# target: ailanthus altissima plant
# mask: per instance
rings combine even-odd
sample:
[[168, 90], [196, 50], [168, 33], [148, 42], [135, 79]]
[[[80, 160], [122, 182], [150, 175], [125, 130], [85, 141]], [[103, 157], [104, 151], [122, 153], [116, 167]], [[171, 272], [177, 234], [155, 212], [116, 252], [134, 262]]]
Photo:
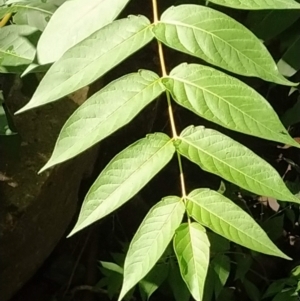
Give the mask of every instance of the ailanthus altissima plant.
[[[203, 127], [199, 124], [189, 126], [178, 134], [172, 107], [173, 101], [197, 115], [231, 130], [296, 147], [300, 146], [289, 134], [268, 102], [253, 89], [234, 77], [210, 67], [199, 64], [183, 63], [168, 71], [164, 58], [164, 47], [169, 47], [207, 62], [212, 65], [239, 75], [258, 78], [281, 85], [296, 86], [280, 74], [274, 61], [261, 41], [244, 26], [225, 14], [208, 6], [188, 4], [170, 7], [159, 16], [157, 0], [152, 0], [153, 20], [149, 20], [143, 15], [131, 15], [126, 18], [115, 20], [129, 0], [75, 0], [66, 2], [55, 11], [38, 42], [36, 58], [40, 65], [53, 64], [44, 77], [30, 101], [19, 113], [57, 100], [91, 83], [153, 40], [157, 40], [161, 74], [142, 69], [114, 80], [92, 96], [74, 112], [62, 128], [51, 158], [41, 171], [75, 157], [130, 122], [143, 108], [165, 93], [172, 132], [171, 136], [160, 132], [150, 133], [116, 155], [103, 170], [86, 195], [78, 221], [70, 235], [77, 232], [113, 212], [133, 197], [175, 156], [178, 160], [181, 194], [177, 196], [167, 196], [158, 202], [147, 214], [130, 243], [123, 270], [124, 278], [119, 300], [123, 299], [126, 294], [152, 270], [172, 241], [182, 278], [194, 299], [198, 301], [202, 300], [210, 257], [210, 240], [206, 232], [207, 228], [233, 242], [258, 252], [289, 259], [286, 255], [277, 248], [251, 216], [219, 192], [204, 188], [186, 192], [184, 173], [181, 161], [185, 157], [203, 169], [256, 194], [299, 204], [300, 200], [289, 191], [276, 170], [246, 147], [218, 131]], [[251, 0], [247, 1], [231, 0], [212, 0], [214, 4], [239, 9], [257, 10], [272, 9], [300, 9], [300, 4], [291, 0]], [[217, 257], [213, 264], [218, 265], [220, 261]]]

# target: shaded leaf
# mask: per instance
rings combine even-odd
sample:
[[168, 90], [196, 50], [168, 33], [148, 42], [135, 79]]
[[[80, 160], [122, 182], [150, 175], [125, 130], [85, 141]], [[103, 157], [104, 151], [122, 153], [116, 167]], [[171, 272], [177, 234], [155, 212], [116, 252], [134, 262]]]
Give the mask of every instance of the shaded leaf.
[[194, 299], [198, 301], [201, 301], [203, 297], [204, 286], [209, 264], [209, 241], [204, 229], [199, 223], [189, 223], [191, 224], [184, 223], [178, 228], [174, 237], [174, 248], [179, 265], [181, 274]]
[[124, 276], [122, 289], [118, 300], [122, 300], [128, 291], [142, 279], [145, 277], [162, 255], [165, 250], [172, 239], [176, 230], [179, 226], [182, 220], [185, 211], [185, 207], [183, 201], [179, 197], [171, 196], [165, 198], [154, 206], [149, 212], [139, 227], [132, 240], [125, 260], [124, 269]]
[[270, 238], [274, 241], [275, 241], [281, 237], [283, 236], [284, 226], [284, 215], [282, 214], [283, 215], [276, 216], [265, 221], [262, 225], [263, 228]]
[[246, 291], [247, 295], [248, 296], [250, 300], [255, 301], [261, 301], [261, 295], [259, 290], [256, 285], [253, 284], [253, 283], [246, 279], [244, 279], [243, 284]]
[[166, 264], [158, 264], [154, 266], [154, 268], [139, 282], [139, 286], [140, 290], [142, 296], [144, 296], [143, 300], [149, 300], [151, 296], [161, 285], [167, 278], [168, 274], [168, 267], [170, 267]]
[[190, 299], [190, 293], [187, 287], [180, 274], [179, 268], [175, 263], [173, 259], [170, 259], [171, 263], [170, 265], [169, 272], [168, 281], [170, 286], [173, 293], [174, 299], [177, 301], [189, 301]]
[[181, 5], [176, 7], [172, 7], [166, 10], [163, 14], [160, 21], [154, 26], [154, 33], [158, 40], [170, 47], [183, 52], [200, 58], [211, 64], [215, 65], [232, 72], [246, 76], [254, 76], [259, 77], [265, 80], [285, 85], [297, 85], [284, 78], [279, 72], [273, 59], [261, 41], [251, 32], [244, 26], [228, 16], [222, 13], [207, 7], [196, 5]]
[[229, 181], [237, 185], [258, 195], [262, 195], [272, 197], [279, 200], [300, 203], [300, 200], [289, 191], [282, 180], [280, 176], [274, 168], [247, 148], [230, 138], [214, 130], [206, 129], [201, 126], [196, 127], [190, 126], [181, 133], [177, 146], [179, 153], [198, 165], [204, 170], [220, 176]]
[[209, 232], [208, 230], [207, 235], [208, 236], [210, 243], [210, 252], [212, 255], [216, 255], [218, 253], [222, 253], [228, 251], [230, 248], [230, 241], [221, 236], [213, 232]]
[[273, 301], [297, 301], [299, 300], [298, 296], [299, 297], [298, 293], [296, 292], [294, 288], [290, 288], [292, 289], [287, 289], [282, 291], [275, 296], [272, 300]]
[[245, 277], [245, 276], [251, 267], [253, 261], [252, 257], [246, 254], [240, 254], [236, 253], [235, 255], [236, 263], [236, 271], [234, 280], [238, 280], [239, 279], [243, 281]]
[[289, 77], [294, 75], [296, 72], [300, 70], [300, 62], [299, 58], [300, 48], [300, 36], [299, 36], [284, 54], [282, 58], [280, 59], [278, 63], [278, 67], [281, 73], [284, 75]]
[[300, 4], [295, 1], [291, 0], [258, 0], [260, 1], [254, 0], [246, 0], [248, 1], [242, 0], [210, 0], [208, 1], [219, 5], [226, 6], [239, 9], [255, 10], [268, 9], [300, 9]]
[[151, 26], [149, 20], [142, 16], [131, 16], [127, 18], [115, 21], [96, 32], [69, 50], [55, 63], [52, 66], [44, 77], [29, 103], [17, 112], [22, 112], [54, 101], [79, 89], [91, 83], [139, 49], [149, 42], [153, 36], [150, 28]]
[[271, 10], [269, 11], [257, 11], [251, 12], [247, 15], [246, 24], [249, 29], [259, 38], [265, 41], [270, 40], [274, 38], [289, 27], [299, 19], [300, 13], [298, 10], [288, 10], [284, 11], [278, 10]]
[[[34, 57], [35, 53], [35, 48], [30, 41], [30, 36], [34, 35], [37, 31], [37, 29], [26, 25], [9, 25], [1, 28], [0, 33], [0, 65], [6, 67], [13, 67], [22, 66], [30, 64]], [[22, 69], [18, 70], [22, 72]]]
[[171, 93], [176, 102], [186, 108], [198, 115], [208, 120], [235, 131], [262, 138], [300, 147], [300, 145], [291, 138], [273, 109], [269, 103], [256, 91], [239, 80], [215, 69], [200, 65], [183, 63], [172, 70], [169, 76], [165, 77], [162, 82]]
[[212, 265], [212, 267], [215, 273], [216, 277], [215, 276], [214, 288], [216, 299], [220, 294], [220, 293], [225, 285], [229, 276], [230, 270], [230, 259], [229, 257], [225, 255], [220, 254], [216, 256], [215, 256], [211, 262], [210, 265]]
[[49, 161], [42, 169], [42, 171], [54, 165], [65, 161], [79, 154], [116, 131], [116, 130], [130, 122], [141, 110], [162, 93], [164, 89], [160, 82], [158, 75], [150, 71], [143, 70], [136, 73], [128, 74], [112, 82], [84, 102], [71, 116], [64, 125], [57, 140], [53, 153]]
[[[67, 1], [59, 7], [51, 19], [47, 27], [40, 38], [37, 48], [38, 60], [41, 65], [52, 63], [58, 60], [69, 49], [114, 20], [130, 0], [84, 0], [73, 0], [71, 1]], [[96, 47], [97, 51], [102, 48], [95, 45], [89, 47]], [[113, 33], [110, 38], [115, 35]]]
[[69, 236], [97, 221], [117, 209], [131, 198], [145, 185], [150, 181], [152, 177], [160, 171], [171, 159], [175, 151], [172, 141], [167, 135], [160, 133], [151, 134], [129, 146], [113, 158], [101, 173], [89, 190], [86, 196], [82, 206], [78, 221]]
[[217, 192], [209, 189], [196, 189], [187, 196], [187, 211], [196, 221], [202, 224], [218, 234], [236, 243], [258, 252], [289, 259], [289, 257], [279, 250], [273, 242], [269, 239], [267, 235], [251, 216], [230, 200]]

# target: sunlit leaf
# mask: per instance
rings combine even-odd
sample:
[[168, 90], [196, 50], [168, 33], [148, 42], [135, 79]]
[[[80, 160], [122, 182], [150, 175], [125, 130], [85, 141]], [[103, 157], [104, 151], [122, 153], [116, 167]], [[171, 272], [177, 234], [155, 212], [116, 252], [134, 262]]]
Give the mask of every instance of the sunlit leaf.
[[215, 191], [208, 189], [196, 189], [187, 196], [188, 201], [187, 206], [188, 213], [198, 222], [211, 229], [211, 230], [236, 243], [253, 250], [270, 255], [277, 256], [287, 259], [290, 259], [284, 253], [280, 251], [263, 230], [255, 221], [251, 216], [233, 202]]
[[118, 79], [109, 84], [91, 97], [82, 105], [77, 109], [64, 125], [59, 136], [53, 153], [48, 163], [41, 169], [44, 170], [49, 167], [67, 160], [77, 155], [111, 134], [130, 121], [148, 104], [162, 93], [164, 89], [160, 82], [158, 75], [150, 71], [142, 70], [137, 73], [129, 74]]
[[268, 9], [300, 9], [300, 4], [295, 1], [291, 0], [210, 0], [208, 1], [219, 5], [226, 6], [239, 9], [255, 10]]
[[183, 52], [200, 58], [212, 64], [241, 75], [259, 77], [265, 80], [285, 85], [297, 85], [284, 78], [279, 72], [273, 59], [261, 41], [244, 26], [228, 16], [222, 13], [207, 7], [196, 5], [181, 5], [176, 7], [172, 7], [166, 10], [162, 15], [161, 19], [155, 26], [153, 31], [156, 37], [165, 44], [170, 47]]
[[34, 57], [35, 53], [35, 48], [30, 39], [36, 36], [37, 32], [37, 29], [26, 25], [9, 25], [1, 28], [0, 33], [0, 65], [6, 67], [10, 67], [25, 66], [30, 64]]
[[204, 170], [220, 176], [229, 181], [243, 188], [256, 194], [275, 198], [279, 200], [300, 203], [300, 200], [290, 192], [275, 169], [265, 161], [250, 150], [244, 146], [225, 135], [211, 129], [206, 129], [201, 126], [196, 127], [190, 126], [182, 132], [176, 144], [179, 152], [190, 160], [198, 165]]
[[[67, 1], [59, 7], [51, 19], [47, 27], [43, 33], [37, 47], [38, 58], [41, 65], [51, 63], [56, 61], [69, 49], [114, 20], [129, 1], [129, 0], [76, 0]], [[102, 48], [95, 46], [98, 50]], [[90, 45], [89, 47], [94, 47]]]
[[123, 286], [119, 298], [120, 301], [131, 288], [147, 275], [148, 273], [162, 255], [165, 250], [172, 239], [176, 230], [179, 226], [182, 220], [185, 211], [185, 207], [183, 201], [179, 197], [171, 196], [165, 198], [154, 206], [149, 212], [132, 239], [125, 261], [124, 268], [124, 275]]
[[177, 230], [174, 239], [174, 248], [179, 265], [181, 274], [194, 299], [198, 301], [201, 301], [203, 296], [204, 286], [209, 264], [209, 241], [204, 228], [200, 224], [194, 223], [190, 223], [188, 224], [182, 224]]
[[91, 83], [149, 42], [153, 37], [149, 20], [142, 16], [131, 16], [127, 18], [115, 21], [96, 32], [89, 37], [66, 52], [49, 70], [38, 87], [29, 103], [17, 112], [22, 112], [54, 101], [75, 91]]
[[130, 199], [145, 185], [170, 161], [175, 151], [172, 141], [167, 135], [160, 133], [152, 134], [134, 143], [114, 157], [101, 173], [88, 192], [82, 206], [78, 221], [69, 236], [88, 226], [114, 211]]
[[47, 25], [51, 17], [57, 8], [57, 6], [51, 3], [41, 1], [27, 1], [23, 3], [17, 3], [9, 8], [15, 12], [13, 19], [13, 23], [20, 25], [28, 25], [36, 28], [43, 31]]
[[256, 91], [239, 80], [215, 69], [200, 65], [183, 63], [171, 71], [170, 75], [163, 79], [163, 83], [171, 93], [173, 97], [179, 104], [200, 116], [227, 128], [250, 135], [299, 147], [300, 145], [291, 138], [275, 112], [269, 103]]

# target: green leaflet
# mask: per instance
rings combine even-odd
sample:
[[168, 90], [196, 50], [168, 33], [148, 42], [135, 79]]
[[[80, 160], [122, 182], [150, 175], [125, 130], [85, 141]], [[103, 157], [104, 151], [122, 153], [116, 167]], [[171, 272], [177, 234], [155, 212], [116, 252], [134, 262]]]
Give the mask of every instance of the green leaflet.
[[157, 263], [152, 269], [139, 283], [139, 287], [141, 296], [143, 301], [148, 301], [153, 293], [161, 286], [163, 282], [167, 279], [169, 270], [169, 265], [166, 263]]
[[215, 65], [232, 72], [246, 76], [255, 76], [263, 79], [269, 81], [284, 85], [297, 85], [284, 78], [279, 72], [273, 59], [265, 47], [257, 37], [241, 24], [228, 16], [222, 13], [207, 7], [196, 5], [181, 5], [176, 7], [172, 7], [166, 10], [163, 14], [160, 21], [155, 25], [153, 31], [158, 40], [170, 47], [183, 52], [200, 58], [211, 64]]
[[171, 93], [176, 102], [193, 112], [202, 117], [232, 130], [266, 139], [280, 142], [298, 147], [300, 146], [293, 138], [291, 138], [275, 112], [268, 102], [259, 94], [256, 91], [239, 80], [215, 69], [201, 65], [184, 63], [174, 68], [171, 72], [162, 82]]
[[57, 140], [55, 148], [51, 157], [47, 164], [42, 169], [42, 171], [54, 165], [65, 161], [77, 155], [105, 138], [129, 122], [146, 106], [163, 92], [164, 88], [161, 84], [158, 75], [150, 71], [142, 70], [138, 72], [126, 75], [112, 82], [91, 97], [73, 113], [63, 127]]
[[230, 273], [230, 259], [228, 256], [221, 254], [217, 254], [213, 259], [210, 264], [215, 273], [214, 289], [216, 298], [218, 298], [219, 295], [226, 283]]
[[186, 283], [193, 297], [197, 301], [201, 301], [203, 297], [204, 286], [209, 264], [209, 250], [210, 244], [204, 228], [199, 223], [183, 223], [176, 231], [174, 238], [174, 248], [182, 277]]
[[219, 5], [226, 6], [238, 9], [256, 10], [269, 9], [300, 9], [300, 4], [295, 1], [291, 0], [210, 0], [208, 1]]
[[43, 33], [37, 47], [38, 60], [41, 65], [52, 63], [60, 59], [65, 52], [72, 47], [85, 39], [89, 36], [114, 20], [130, 0], [84, 0], [73, 0], [71, 1], [67, 1], [59, 7], [51, 19], [47, 27]]
[[187, 196], [187, 210], [190, 216], [203, 225], [222, 236], [236, 243], [253, 250], [266, 254], [281, 257], [287, 259], [291, 259], [280, 251], [272, 241], [268, 237], [261, 227], [256, 223], [254, 219], [238, 206], [230, 200], [217, 192], [209, 189], [196, 189]]
[[88, 192], [86, 196], [80, 212], [79, 218], [73, 230], [69, 235], [70, 236], [84, 228], [106, 216], [121, 206], [131, 198], [159, 172], [171, 159], [175, 151], [172, 141], [167, 135], [161, 133], [149, 134], [146, 138], [139, 140], [125, 149], [113, 158], [101, 173]]
[[269, 10], [265, 11], [264, 10], [260, 11], [253, 11], [248, 14], [246, 19], [245, 24], [256, 36], [264, 41], [268, 41], [274, 38], [288, 28], [300, 18], [300, 11], [296, 10], [284, 10], [286, 11], [278, 10]]
[[19, 113], [54, 101], [79, 89], [91, 83], [149, 42], [153, 37], [149, 20], [143, 16], [131, 16], [127, 18], [115, 21], [96, 32], [69, 50], [55, 63], [51, 67], [41, 82], [29, 103], [17, 112]]
[[279, 200], [300, 203], [300, 200], [290, 192], [275, 169], [265, 161], [250, 150], [244, 146], [230, 138], [214, 130], [206, 129], [201, 126], [196, 127], [190, 126], [182, 132], [176, 145], [179, 153], [198, 165], [204, 170], [217, 175], [247, 190], [255, 193], [259, 195], [272, 197]]
[[57, 6], [53, 4], [46, 2], [47, 3], [35, 1], [28, 1], [23, 4], [22, 3], [18, 3], [8, 8], [13, 12], [16, 13], [13, 17], [14, 23], [20, 25], [28, 25], [36, 28], [43, 31], [47, 25], [51, 17], [57, 8]]
[[172, 239], [176, 229], [179, 227], [185, 212], [185, 207], [183, 202], [179, 197], [173, 196], [165, 198], [154, 206], [149, 212], [132, 239], [125, 261], [124, 268], [124, 277], [122, 289], [118, 300], [121, 300], [131, 288], [147, 275], [152, 268], [162, 255], [165, 250]]
[[21, 68], [31, 63], [34, 57], [35, 53], [35, 48], [32, 44], [28, 39], [28, 37], [34, 37], [37, 33], [37, 29], [26, 25], [9, 25], [1, 28], [0, 33], [0, 65], [4, 67], [19, 67]]

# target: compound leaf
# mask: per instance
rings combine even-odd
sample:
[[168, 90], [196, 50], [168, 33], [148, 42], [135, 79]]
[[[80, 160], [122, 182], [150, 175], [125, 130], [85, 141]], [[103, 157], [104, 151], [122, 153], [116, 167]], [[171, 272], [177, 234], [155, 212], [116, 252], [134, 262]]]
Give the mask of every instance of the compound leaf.
[[198, 222], [209, 228], [220, 235], [236, 243], [253, 250], [270, 255], [281, 257], [286, 259], [290, 259], [284, 253], [280, 251], [263, 230], [255, 221], [251, 216], [229, 199], [213, 190], [207, 189], [196, 189], [187, 196], [187, 210], [190, 216], [194, 218]]
[[49, 161], [42, 169], [42, 171], [54, 165], [65, 161], [77, 155], [102, 140], [133, 119], [142, 109], [163, 92], [164, 88], [161, 84], [158, 75], [150, 71], [142, 70], [138, 72], [126, 75], [112, 82], [91, 97], [73, 113], [63, 127], [56, 143], [54, 151]]
[[185, 207], [183, 202], [179, 197], [171, 196], [165, 198], [154, 206], [149, 212], [138, 229], [132, 240], [125, 260], [124, 269], [124, 277], [122, 289], [119, 298], [120, 301], [131, 288], [146, 276], [161, 256], [172, 239], [176, 230], [179, 226], [185, 212]]
[[246, 0], [248, 1], [242, 0], [209, 0], [209, 2], [220, 5], [238, 9], [254, 10], [273, 9], [300, 9], [300, 4], [295, 1], [291, 0]]
[[[52, 63], [56, 61], [69, 49], [114, 20], [130, 0], [84, 0], [73, 0], [71, 1], [67, 1], [59, 7], [49, 22], [39, 41], [37, 48], [38, 60], [41, 65]], [[90, 45], [90, 47], [95, 47], [99, 50], [100, 48]], [[110, 38], [114, 36], [115, 35], [111, 35]]]
[[300, 144], [291, 138], [275, 112], [269, 103], [256, 91], [239, 80], [224, 73], [216, 70], [212, 68], [195, 64], [189, 64], [183, 63], [171, 71], [170, 75], [163, 79], [163, 83], [171, 93], [173, 97], [179, 104], [202, 117], [232, 130], [255, 136], [269, 140], [277, 141], [282, 143], [300, 147]]
[[258, 38], [245, 27], [230, 17], [222, 13], [207, 7], [196, 5], [181, 5], [176, 7], [172, 7], [166, 10], [163, 14], [160, 21], [154, 26], [154, 33], [158, 40], [170, 47], [183, 52], [200, 58], [211, 64], [215, 65], [232, 72], [246, 76], [255, 76], [263, 79], [269, 81], [284, 85], [298, 85], [289, 81], [282, 76], [278, 70], [276, 64], [264, 45]]
[[55, 63], [51, 67], [41, 82], [29, 103], [17, 112], [22, 112], [54, 101], [79, 89], [91, 83], [149, 42], [153, 37], [149, 20], [143, 16], [131, 16], [127, 18], [115, 21], [96, 32], [69, 50]]
[[244, 146], [225, 135], [211, 129], [206, 129], [201, 126], [196, 127], [190, 126], [182, 132], [177, 143], [177, 150], [184, 156], [201, 167], [204, 170], [217, 175], [247, 190], [259, 195], [271, 197], [279, 200], [300, 203], [300, 200], [290, 192], [275, 169], [265, 161], [250, 150]]
[[201, 301], [203, 297], [204, 286], [209, 264], [209, 250], [210, 244], [204, 228], [199, 223], [183, 223], [177, 230], [174, 237], [174, 248], [176, 256], [177, 257], [182, 277], [186, 283], [194, 299], [198, 301]]
[[172, 141], [167, 135], [161, 133], [149, 134], [146, 138], [139, 140], [115, 156], [104, 169], [91, 187], [86, 196], [82, 206], [78, 221], [69, 236], [97, 221], [114, 211], [130, 199], [160, 171], [171, 159], [175, 151]]

